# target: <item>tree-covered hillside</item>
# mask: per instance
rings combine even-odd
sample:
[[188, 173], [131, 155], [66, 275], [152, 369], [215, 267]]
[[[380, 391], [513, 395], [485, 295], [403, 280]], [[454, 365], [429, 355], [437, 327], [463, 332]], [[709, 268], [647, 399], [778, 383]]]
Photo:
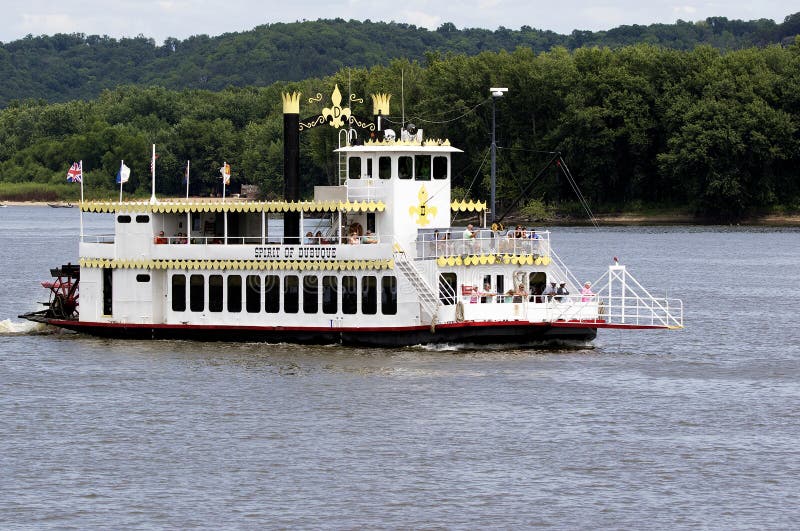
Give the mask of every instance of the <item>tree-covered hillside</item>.
[[574, 31], [568, 36], [524, 26], [519, 30], [458, 29], [449, 22], [432, 31], [405, 24], [335, 19], [261, 25], [250, 31], [212, 37], [201, 35], [182, 40], [170, 38], [160, 45], [143, 36], [118, 40], [104, 36], [78, 34], [29, 37], [0, 45], [0, 108], [14, 100], [37, 99], [54, 102], [93, 98], [104, 89], [124, 84], [157, 85], [172, 89], [195, 89], [220, 90], [229, 86], [263, 86], [278, 81], [295, 81], [332, 74], [345, 66], [366, 67], [389, 64], [392, 59], [424, 60], [427, 52], [465, 54], [471, 56], [487, 51], [512, 51], [518, 47], [527, 47], [538, 53], [559, 45], [569, 49], [595, 46], [617, 48], [642, 42], [678, 50], [691, 50], [699, 44], [706, 44], [723, 51], [779, 43], [800, 33], [800, 16], [800, 12], [777, 24], [770, 20], [742, 21], [718, 17], [696, 22], [642, 26], [624, 26], [601, 32]]
[[[257, 183], [269, 197], [279, 197], [282, 189], [282, 90], [303, 91], [302, 116], [314, 116], [329, 102], [334, 83], [366, 100], [352, 109], [364, 119], [370, 114], [369, 93], [393, 92], [391, 120], [398, 129], [401, 121], [401, 72], [404, 79], [405, 118], [425, 130], [428, 137], [448, 139], [466, 152], [456, 157], [454, 172], [456, 194], [484, 200], [489, 195], [487, 154], [491, 121], [490, 86], [508, 86], [508, 94], [497, 101], [500, 184], [498, 194], [502, 207], [509, 206], [550, 156], [541, 152], [561, 150], [584, 193], [594, 205], [678, 205], [721, 220], [733, 220], [762, 209], [800, 208], [800, 37], [791, 45], [722, 52], [707, 45], [684, 52], [643, 44], [615, 49], [603, 48], [555, 49], [538, 54], [526, 47], [509, 52], [484, 52], [475, 56], [429, 54], [425, 64], [396, 60], [388, 66], [339, 70], [334, 76], [293, 83], [215, 91], [126, 86], [103, 92], [97, 99], [48, 104], [34, 101], [14, 103], [0, 112], [0, 183], [35, 183], [44, 187], [63, 182], [71, 161], [84, 160], [87, 198], [113, 196], [114, 176], [122, 158], [134, 172], [126, 191], [148, 195], [150, 144], [158, 144], [158, 194], [181, 195], [181, 177], [187, 160], [192, 160], [192, 194], [208, 195], [219, 187], [219, 169], [224, 160], [232, 165], [234, 184]], [[325, 125], [302, 133], [301, 170], [306, 198], [314, 185], [337, 182], [337, 163], [332, 151], [338, 144], [338, 131]], [[547, 203], [561, 204], [574, 198], [569, 186], [552, 167], [533, 189], [533, 196]], [[308, 103], [307, 98], [321, 92], [325, 98], [321, 103]]]

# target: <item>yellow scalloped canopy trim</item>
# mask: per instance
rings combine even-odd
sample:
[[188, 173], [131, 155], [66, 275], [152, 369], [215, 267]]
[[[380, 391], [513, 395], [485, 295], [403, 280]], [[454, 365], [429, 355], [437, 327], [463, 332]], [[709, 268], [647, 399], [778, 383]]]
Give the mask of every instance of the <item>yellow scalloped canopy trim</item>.
[[240, 260], [230, 261], [186, 260], [119, 260], [80, 258], [80, 268], [144, 269], [224, 270], [325, 270], [329, 271], [346, 270], [373, 270], [394, 269], [394, 260], [390, 259], [381, 260], [323, 261], [254, 261]]
[[444, 255], [436, 257], [436, 262], [439, 267], [459, 265], [464, 265], [468, 266], [492, 264], [498, 263], [526, 265], [541, 265], [548, 266], [552, 260], [547, 256], [521, 255], [507, 255], [501, 256], [492, 254], [468, 255], [462, 257], [461, 255]]
[[220, 200], [210, 201], [167, 201], [152, 204], [148, 202], [127, 202], [93, 201], [81, 202], [80, 207], [83, 212], [114, 213], [148, 213], [227, 212], [333, 212], [339, 211], [350, 212], [383, 212], [387, 206], [381, 201], [340, 202], [334, 201], [290, 201], [249, 202], [237, 201], [224, 202]]
[[478, 212], [486, 210], [486, 202], [469, 200], [468, 202], [463, 200], [461, 201], [453, 201], [451, 204], [451, 210], [454, 211], [478, 211]]

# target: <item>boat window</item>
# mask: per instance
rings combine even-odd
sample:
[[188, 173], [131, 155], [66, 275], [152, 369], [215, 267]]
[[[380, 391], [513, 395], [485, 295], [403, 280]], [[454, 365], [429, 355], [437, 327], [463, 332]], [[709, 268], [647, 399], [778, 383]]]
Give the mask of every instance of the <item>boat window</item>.
[[366, 175], [370, 178], [374, 178], [373, 169], [373, 159], [371, 158], [367, 158], [366, 161]]
[[191, 275], [189, 286], [190, 310], [194, 312], [200, 312], [204, 310], [204, 276], [195, 274], [196, 275]]
[[338, 299], [338, 278], [334, 276], [324, 276], [322, 284], [322, 303], [323, 313], [328, 314], [333, 314], [337, 313]]
[[182, 312], [186, 310], [186, 276], [181, 274], [172, 275], [172, 310]]
[[223, 280], [221, 275], [209, 275], [209, 312], [221, 312], [223, 308]]
[[342, 312], [345, 314], [355, 314], [357, 311], [357, 280], [355, 276], [344, 276], [342, 279]]
[[278, 275], [266, 275], [264, 281], [264, 291], [265, 295], [264, 300], [264, 310], [268, 313], [279, 313], [279, 304], [281, 291], [280, 288], [280, 279]]
[[139, 223], [149, 223], [150, 219], [148, 215], [137, 215], [136, 218], [136, 222]]
[[247, 275], [246, 292], [246, 309], [248, 313], [259, 313], [261, 310], [261, 277], [258, 275]]
[[284, 313], [297, 313], [299, 308], [299, 282], [298, 277], [294, 275], [284, 277]]
[[241, 312], [242, 308], [242, 279], [240, 275], [229, 275], [227, 282], [227, 308], [228, 312]]
[[457, 279], [456, 273], [443, 273], [439, 275], [439, 292], [440, 300], [443, 305], [451, 305], [455, 304], [456, 295]]
[[379, 158], [379, 179], [391, 179], [391, 158], [387, 156], [383, 156]]
[[120, 223], [131, 223], [131, 216], [129, 215], [119, 215], [117, 218], [117, 222]]
[[386, 315], [395, 315], [397, 312], [397, 281], [395, 276], [385, 276], [382, 278], [381, 303], [382, 313]]
[[361, 179], [361, 158], [357, 156], [353, 156], [348, 158], [348, 177], [351, 179]]
[[411, 179], [413, 175], [413, 158], [410, 156], [400, 156], [398, 159], [398, 177], [401, 179]]
[[150, 282], [151, 278], [149, 274], [137, 274], [136, 278], [137, 282], [145, 283]]
[[375, 276], [364, 276], [362, 279], [362, 287], [361, 291], [362, 295], [362, 313], [367, 314], [373, 314], [377, 313], [377, 280]]
[[448, 161], [447, 157], [443, 156], [433, 156], [433, 179], [446, 179], [448, 174]]
[[304, 313], [318, 313], [318, 277], [315, 275], [303, 276], [303, 309]]
[[419, 155], [415, 157], [415, 180], [422, 181], [429, 181], [431, 178], [431, 160], [430, 156], [424, 155]]
[[495, 287], [497, 294], [501, 294], [505, 292], [504, 287], [504, 275], [501, 274], [496, 276], [496, 280]]

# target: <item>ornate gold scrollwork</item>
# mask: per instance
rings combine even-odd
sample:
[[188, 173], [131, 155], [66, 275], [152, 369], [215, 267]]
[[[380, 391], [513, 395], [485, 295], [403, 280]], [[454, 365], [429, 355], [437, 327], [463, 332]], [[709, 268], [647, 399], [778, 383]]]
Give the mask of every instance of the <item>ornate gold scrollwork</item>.
[[325, 118], [321, 115], [309, 122], [300, 122], [299, 126], [299, 130], [302, 131], [306, 129], [310, 129], [325, 122]]
[[308, 101], [309, 104], [315, 103], [321, 101], [323, 97], [321, 93], [318, 92], [315, 96], [309, 98]]
[[367, 123], [359, 121], [356, 117], [351, 115], [348, 119], [348, 123], [353, 124], [363, 129], [370, 131], [375, 131], [376, 127], [374, 123]]

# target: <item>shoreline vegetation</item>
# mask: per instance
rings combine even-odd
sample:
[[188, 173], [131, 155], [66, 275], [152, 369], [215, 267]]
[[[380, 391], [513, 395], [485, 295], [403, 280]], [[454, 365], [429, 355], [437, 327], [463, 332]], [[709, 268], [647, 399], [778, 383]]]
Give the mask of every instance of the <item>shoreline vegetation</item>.
[[[628, 211], [596, 214], [595, 218], [600, 226], [672, 226], [676, 225], [693, 226], [747, 226], [770, 227], [800, 227], [800, 212], [784, 213], [769, 213], [746, 217], [733, 224], [723, 224], [717, 221], [700, 217], [686, 212], [675, 210], [655, 213]], [[517, 223], [521, 223], [536, 226], [584, 226], [592, 224], [586, 217], [562, 216], [557, 215], [550, 219], [531, 220], [518, 213], [507, 217], [506, 226], [512, 226]], [[10, 207], [48, 207], [52, 204], [65, 206], [70, 204], [77, 208], [79, 200], [73, 202], [65, 200], [45, 201], [8, 201], [0, 199], [0, 204]], [[146, 200], [147, 198], [128, 197], [123, 201], [138, 200]], [[238, 198], [229, 198], [230, 201], [238, 201]], [[194, 200], [209, 198], [201, 198], [189, 197]], [[113, 199], [98, 199], [113, 201]]]
[[[575, 196], [578, 189], [597, 213], [639, 212], [649, 214], [676, 210], [726, 225], [745, 222], [755, 215], [800, 212], [800, 112], [794, 90], [800, 74], [800, 35], [789, 45], [721, 52], [705, 45], [684, 53], [642, 44], [615, 49], [580, 48], [572, 52], [559, 47], [539, 54], [522, 47], [510, 53], [484, 53], [477, 56], [429, 56], [425, 64], [402, 61], [369, 69], [342, 69], [329, 78], [243, 89], [172, 91], [159, 87], [117, 87], [92, 100], [53, 104], [37, 101], [19, 102], [0, 111], [0, 200], [73, 201], [79, 194], [78, 186], [64, 182], [73, 161], [83, 161], [83, 180], [90, 185], [89, 197], [116, 196], [115, 177], [124, 159], [131, 170], [124, 197], [150, 195], [151, 149], [156, 145], [160, 195], [179, 195], [184, 190], [187, 161], [191, 161], [190, 194], [196, 196], [222, 195], [219, 168], [226, 162], [232, 166], [229, 195], [245, 184], [258, 186], [269, 200], [277, 197], [283, 188], [282, 93], [321, 94], [320, 87], [348, 87], [352, 94], [365, 96], [405, 80], [407, 106], [403, 115], [389, 111], [387, 119], [394, 129], [423, 123], [426, 138], [442, 138], [467, 150], [451, 164], [453, 197], [486, 201], [489, 188], [488, 137], [496, 106], [500, 140], [497, 152], [497, 212], [517, 208], [524, 219], [586, 219]], [[315, 186], [334, 184], [338, 179], [332, 150], [337, 144], [336, 128], [318, 127], [302, 132], [300, 196], [310, 197]], [[324, 116], [326, 101], [303, 103], [303, 114]], [[484, 88], [508, 85], [508, 94], [494, 102]], [[362, 121], [371, 119], [368, 103], [352, 106]], [[480, 83], [464, 84], [463, 79], [483, 79]]]

